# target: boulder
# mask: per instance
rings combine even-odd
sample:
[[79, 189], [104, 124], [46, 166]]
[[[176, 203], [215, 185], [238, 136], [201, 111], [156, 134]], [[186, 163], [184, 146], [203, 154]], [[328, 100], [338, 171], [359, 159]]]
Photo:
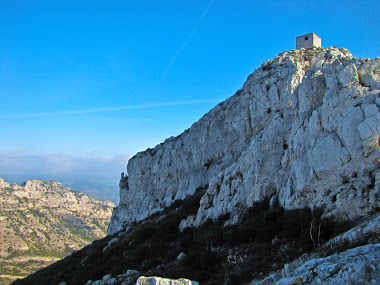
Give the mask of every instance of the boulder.
[[186, 279], [176, 279], [178, 280], [164, 278], [156, 277], [146, 277], [142, 276], [138, 278], [136, 285], [199, 285], [199, 283], [195, 281], [193, 281]]

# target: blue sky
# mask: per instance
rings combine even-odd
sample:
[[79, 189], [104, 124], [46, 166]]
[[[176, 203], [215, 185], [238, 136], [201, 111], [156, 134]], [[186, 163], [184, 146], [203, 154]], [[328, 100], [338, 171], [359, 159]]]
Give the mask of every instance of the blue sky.
[[165, 138], [178, 135], [219, 102], [226, 99], [242, 86], [246, 78], [263, 62], [286, 50], [295, 49], [295, 36], [313, 32], [322, 37], [322, 46], [347, 47], [356, 57], [380, 57], [380, 1], [246, 1], [240, 0], [140, 1], [74, 1], [0, 0], [0, 176], [22, 175], [31, 178], [44, 174], [54, 179], [60, 175], [104, 176], [117, 181], [131, 155], [162, 142]]

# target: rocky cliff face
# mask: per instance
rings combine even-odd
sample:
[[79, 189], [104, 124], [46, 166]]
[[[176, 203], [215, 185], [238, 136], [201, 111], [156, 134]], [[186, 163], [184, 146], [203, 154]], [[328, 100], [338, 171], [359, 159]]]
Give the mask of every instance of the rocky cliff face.
[[209, 219], [215, 219], [224, 214], [230, 214], [230, 223], [237, 222], [244, 211], [258, 201], [268, 198], [287, 209], [307, 207], [324, 209], [324, 216], [332, 216], [337, 219], [355, 219], [380, 209], [380, 154], [379, 145], [380, 123], [380, 57], [373, 60], [355, 58], [346, 50], [332, 47], [295, 50], [285, 52], [266, 62], [249, 77], [242, 88], [227, 100], [219, 104], [192, 126], [178, 137], [172, 137], [156, 147], [137, 154], [129, 160], [127, 168], [128, 177], [122, 177], [120, 185], [120, 205], [114, 210], [108, 232], [112, 234], [136, 221], [141, 220], [181, 199], [193, 194], [201, 187], [205, 187], [206, 191], [201, 200], [197, 214], [182, 220], [180, 227], [199, 226]]
[[114, 203], [107, 201], [100, 201], [74, 191], [58, 182], [54, 181], [30, 180], [20, 186], [16, 184], [11, 185], [0, 178], [0, 284], [16, 278], [25, 276], [45, 266], [90, 243], [94, 240], [105, 236]]

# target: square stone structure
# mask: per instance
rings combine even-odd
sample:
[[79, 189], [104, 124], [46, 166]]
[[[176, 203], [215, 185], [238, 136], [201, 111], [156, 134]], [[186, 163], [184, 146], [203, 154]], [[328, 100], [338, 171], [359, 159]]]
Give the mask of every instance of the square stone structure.
[[317, 35], [314, 33], [310, 33], [305, 35], [299, 36], [296, 39], [296, 49], [306, 48], [321, 47], [321, 38]]

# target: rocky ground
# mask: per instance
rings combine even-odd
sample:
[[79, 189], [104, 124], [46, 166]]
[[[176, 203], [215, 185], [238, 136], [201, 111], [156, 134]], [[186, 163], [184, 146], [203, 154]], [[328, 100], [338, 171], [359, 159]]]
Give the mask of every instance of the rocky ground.
[[78, 192], [76, 192], [56, 181], [29, 180], [22, 185], [9, 184], [0, 178], [0, 284], [8, 284], [11, 280], [26, 276], [64, 257], [73, 251], [79, 249], [95, 240], [105, 236], [112, 210], [115, 205], [111, 202], [96, 200]]

